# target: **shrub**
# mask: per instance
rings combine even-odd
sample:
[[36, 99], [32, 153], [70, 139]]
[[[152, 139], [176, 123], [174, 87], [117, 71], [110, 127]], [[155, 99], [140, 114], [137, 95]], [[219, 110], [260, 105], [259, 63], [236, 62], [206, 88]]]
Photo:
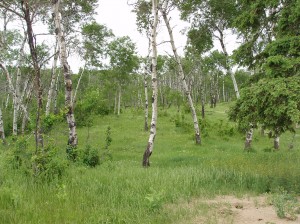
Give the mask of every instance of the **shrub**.
[[52, 128], [54, 124], [60, 121], [64, 121], [63, 120], [61, 116], [61, 114], [56, 115], [54, 114], [50, 114], [48, 115], [43, 117], [42, 120], [42, 128], [44, 133], [45, 133], [49, 132]]
[[87, 90], [82, 99], [77, 102], [75, 111], [77, 120], [77, 126], [91, 126], [91, 120], [89, 119], [91, 115], [108, 115], [110, 111], [109, 106], [108, 99], [107, 101], [100, 90], [89, 89], [91, 90]]
[[94, 167], [100, 164], [99, 155], [98, 149], [94, 148], [93, 148], [89, 145], [87, 145], [83, 154], [83, 163], [88, 166], [93, 167]]
[[300, 206], [298, 201], [296, 197], [291, 194], [290, 194], [285, 190], [283, 188], [279, 188], [274, 193], [270, 195], [271, 199], [271, 202], [275, 208], [277, 216], [280, 218], [287, 218], [291, 220], [295, 220], [297, 219], [297, 215], [296, 213]]
[[73, 162], [75, 162], [77, 160], [78, 156], [78, 150], [76, 146], [68, 145], [67, 145], [66, 149], [67, 159], [68, 159]]

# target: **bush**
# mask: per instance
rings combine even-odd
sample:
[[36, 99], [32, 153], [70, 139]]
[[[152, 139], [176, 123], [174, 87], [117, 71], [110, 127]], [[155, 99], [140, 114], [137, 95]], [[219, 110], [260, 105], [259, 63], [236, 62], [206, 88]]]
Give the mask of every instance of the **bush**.
[[275, 207], [276, 213], [279, 218], [287, 218], [291, 220], [296, 220], [297, 218], [297, 214], [296, 214], [300, 206], [300, 205], [297, 199], [294, 195], [290, 194], [285, 190], [283, 188], [279, 188], [274, 193], [270, 195], [270, 200], [274, 207]]
[[83, 157], [83, 163], [88, 166], [93, 167], [94, 167], [100, 164], [99, 153], [97, 149], [95, 148], [93, 148], [89, 145], [87, 145], [84, 152]]
[[31, 175], [37, 180], [50, 181], [56, 178], [60, 178], [63, 174], [67, 165], [66, 161], [58, 158], [58, 149], [52, 145], [49, 145], [43, 149], [33, 153], [31, 152], [34, 151], [29, 149], [27, 141], [23, 138], [19, 138], [15, 143], [15, 147], [7, 156], [7, 165], [12, 168], [23, 172], [27, 175]]
[[78, 154], [78, 150], [76, 146], [68, 145], [67, 144], [66, 150], [67, 158], [70, 160], [74, 162], [77, 160]]
[[109, 106], [108, 102], [103, 95], [100, 90], [96, 90], [90, 89], [91, 90], [87, 90], [82, 99], [77, 102], [75, 112], [76, 114], [77, 126], [91, 126], [92, 124], [90, 117], [92, 115], [108, 115], [110, 112]]
[[62, 159], [57, 158], [58, 149], [53, 146], [49, 146], [44, 149], [44, 150], [34, 154], [31, 158], [32, 168], [33, 173], [34, 177], [40, 180], [46, 181], [50, 181], [57, 178], [61, 178], [67, 166], [67, 162]]
[[56, 115], [54, 114], [50, 114], [48, 115], [43, 117], [42, 120], [42, 128], [44, 133], [46, 133], [50, 131], [55, 123], [57, 123], [61, 121], [63, 121], [61, 114]]

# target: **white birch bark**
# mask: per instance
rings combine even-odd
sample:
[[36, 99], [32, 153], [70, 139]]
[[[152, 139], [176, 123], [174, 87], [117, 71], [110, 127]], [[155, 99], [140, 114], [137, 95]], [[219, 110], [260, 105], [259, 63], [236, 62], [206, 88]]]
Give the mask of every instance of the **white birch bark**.
[[77, 94], [80, 84], [81, 80], [85, 70], [85, 66], [84, 64], [83, 70], [82, 70], [79, 78], [77, 84], [74, 94], [72, 101], [72, 104], [74, 108], [75, 106]]
[[251, 124], [249, 125], [250, 129], [247, 131], [246, 135], [245, 144], [245, 148], [243, 148], [247, 151], [249, 151], [251, 149], [251, 145], [253, 137], [253, 125]]
[[[24, 96], [22, 97], [22, 101], [24, 101], [26, 107], [28, 110], [28, 105], [31, 99], [31, 98], [33, 91], [34, 86], [34, 82], [31, 82], [29, 86], [27, 83], [28, 87], [26, 88], [24, 88], [24, 94], [23, 94]], [[25, 129], [27, 124], [28, 118], [28, 117], [24, 115], [22, 121], [21, 130], [21, 134], [24, 135], [25, 133]], [[29, 84], [29, 79], [28, 82]]]
[[75, 147], [77, 146], [78, 142], [76, 130], [76, 125], [75, 121], [74, 110], [72, 102], [72, 82], [71, 78], [70, 69], [67, 59], [67, 54], [65, 38], [61, 19], [61, 15], [59, 11], [60, 4], [61, 0], [52, 0], [52, 11], [54, 19], [55, 27], [55, 32], [58, 40], [58, 44], [60, 47], [60, 58], [61, 64], [63, 68], [64, 77], [65, 85], [65, 104], [67, 121], [69, 128], [69, 135], [68, 144]]
[[236, 94], [236, 98], [239, 99], [240, 97], [238, 86], [235, 78], [234, 74], [231, 69], [228, 65], [227, 63], [228, 57], [228, 53], [225, 46], [224, 41], [224, 36], [222, 31], [220, 30], [218, 30], [220, 35], [220, 37], [216, 37], [219, 39], [223, 52], [226, 57], [226, 69], [228, 74], [230, 74], [233, 84], [235, 93]]
[[60, 71], [59, 69], [58, 74], [56, 80], [55, 86], [54, 101], [54, 113], [57, 114], [58, 112], [57, 104], [57, 100], [59, 89], [59, 81], [60, 75]]
[[274, 140], [274, 148], [275, 150], [279, 150], [280, 144], [280, 136], [276, 130], [275, 129]]
[[144, 73], [144, 85], [145, 101], [145, 112], [144, 127], [144, 131], [148, 131], [148, 88], [147, 75], [148, 75], [147, 71], [147, 67], [145, 64]]
[[18, 121], [19, 103], [18, 103], [20, 100], [20, 90], [21, 72], [21, 68], [24, 55], [24, 49], [27, 38], [27, 33], [25, 32], [23, 41], [20, 49], [19, 52], [17, 65], [17, 69], [15, 89], [16, 94], [15, 95], [13, 101], [13, 106], [14, 110], [13, 115], [13, 136], [17, 136], [18, 131], [18, 127], [17, 123]]
[[53, 94], [55, 86], [56, 78], [56, 72], [57, 64], [59, 53], [57, 50], [58, 46], [57, 40], [56, 43], [54, 55], [53, 63], [51, 71], [51, 81], [48, 93], [46, 106], [46, 110], [45, 113], [47, 117], [50, 114], [51, 104], [53, 98]]
[[0, 107], [0, 137], [2, 140], [3, 144], [5, 144], [5, 138], [4, 127], [2, 115], [2, 111]]
[[114, 114], [118, 113], [117, 112], [117, 98], [118, 90], [116, 90], [114, 100]]
[[152, 26], [151, 38], [152, 54], [152, 107], [152, 116], [151, 121], [150, 134], [147, 146], [143, 156], [143, 160], [142, 165], [145, 167], [149, 167], [150, 163], [149, 159], [153, 151], [155, 137], [156, 137], [157, 114], [157, 97], [158, 93], [157, 82], [157, 48], [156, 37], [157, 33], [158, 17], [158, 0], [152, 0], [152, 14], [154, 18], [154, 20]]
[[174, 56], [178, 66], [179, 74], [180, 77], [182, 82], [183, 88], [183, 89], [188, 100], [188, 101], [192, 115], [195, 133], [195, 138], [196, 144], [201, 144], [201, 139], [199, 125], [197, 116], [193, 101], [191, 95], [190, 91], [188, 87], [180, 58], [177, 52], [177, 51], [174, 40], [172, 29], [170, 25], [169, 20], [167, 17], [167, 7], [168, 1], [165, 1], [164, 4], [163, 8], [160, 8], [164, 21], [167, 27], [170, 39], [170, 41]]
[[118, 104], [117, 115], [119, 116], [120, 115], [121, 103], [121, 87], [119, 84], [118, 97]]
[[280, 142], [280, 137], [279, 136], [275, 136], [274, 139], [274, 148], [275, 150], [279, 150]]
[[0, 67], [3, 71], [9, 86], [9, 89], [11, 93], [12, 94], [14, 99], [17, 99], [17, 103], [21, 105], [20, 106], [24, 113], [27, 118], [28, 119], [29, 119], [27, 110], [25, 106], [20, 102], [18, 97], [17, 96], [16, 91], [14, 87], [12, 82], [11, 77], [5, 65], [0, 60]]

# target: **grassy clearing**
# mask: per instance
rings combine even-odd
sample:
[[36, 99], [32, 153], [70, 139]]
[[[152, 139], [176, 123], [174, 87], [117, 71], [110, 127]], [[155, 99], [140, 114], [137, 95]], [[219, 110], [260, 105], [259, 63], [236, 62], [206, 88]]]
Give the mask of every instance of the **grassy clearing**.
[[67, 140], [66, 124], [57, 126], [48, 134], [47, 140], [57, 146], [59, 150], [59, 159], [68, 165], [66, 172], [60, 179], [56, 179], [49, 183], [35, 181], [27, 174], [22, 171], [12, 169], [5, 161], [12, 147], [1, 149], [0, 198], [0, 223], [174, 223], [180, 220], [187, 220], [200, 212], [209, 215], [207, 204], [199, 205], [196, 210], [183, 206], [171, 206], [183, 202], [188, 202], [195, 198], [208, 198], [218, 195], [232, 194], [236, 195], [251, 194], [258, 194], [273, 191], [280, 186], [289, 192], [300, 194], [300, 166], [299, 134], [295, 139], [293, 151], [287, 151], [292, 135], [288, 133], [281, 137], [281, 151], [272, 153], [268, 150], [272, 145], [272, 140], [262, 136], [256, 131], [253, 143], [254, 149], [250, 154], [243, 151], [244, 136], [238, 133], [233, 123], [228, 122], [226, 115], [227, 105], [222, 104], [214, 109], [208, 109], [206, 121], [202, 121], [203, 133], [203, 144], [199, 146], [194, 145], [192, 124], [190, 115], [182, 113], [178, 115], [174, 110], [161, 110], [159, 115], [157, 135], [153, 154], [150, 159], [151, 166], [148, 170], [141, 167], [142, 157], [149, 135], [143, 131], [143, 111], [128, 109], [118, 117], [114, 116], [98, 117], [90, 129], [84, 128], [78, 128], [79, 144], [83, 149], [87, 143], [102, 150], [105, 144], [105, 131], [109, 125], [111, 129], [112, 143], [110, 149], [113, 157], [112, 161], [108, 161], [95, 168], [89, 168], [77, 163], [69, 163], [65, 158], [65, 144]]

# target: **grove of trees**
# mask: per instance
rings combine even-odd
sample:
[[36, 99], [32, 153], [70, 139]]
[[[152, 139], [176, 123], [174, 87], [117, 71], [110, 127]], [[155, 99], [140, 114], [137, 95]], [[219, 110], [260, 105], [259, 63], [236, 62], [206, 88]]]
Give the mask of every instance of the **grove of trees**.
[[[137, 30], [149, 41], [149, 53], [146, 57], [138, 54], [135, 43], [127, 36], [118, 37], [106, 26], [97, 22], [94, 17], [98, 4], [97, 0], [82, 1], [56, 0], [47, 1], [43, 0], [1, 0], [0, 8], [0, 137], [5, 145], [8, 137], [15, 141], [22, 135], [34, 135], [35, 143], [34, 158], [31, 163], [35, 173], [42, 172], [39, 157], [45, 155], [47, 144], [44, 140], [45, 135], [55, 122], [65, 122], [66, 135], [66, 150], [70, 158], [76, 159], [76, 148], [85, 141], [78, 139], [77, 127], [92, 126], [94, 116], [104, 116], [111, 113], [119, 115], [128, 107], [145, 110], [145, 123], [140, 126], [146, 131], [150, 131], [143, 156], [142, 165], [146, 167], [150, 166], [149, 158], [153, 152], [155, 137], [160, 133], [156, 131], [159, 124], [159, 108], [168, 108], [174, 105], [178, 110], [187, 109], [191, 115], [190, 123], [194, 128], [195, 143], [201, 146], [201, 121], [205, 120], [205, 113], [207, 104], [214, 109], [220, 102], [231, 102], [232, 106], [229, 112], [230, 119], [236, 122], [239, 128], [246, 135], [245, 149], [250, 150], [253, 137], [253, 129], [258, 127], [269, 132], [269, 136], [274, 138], [274, 148], [279, 149], [279, 139], [281, 134], [287, 131], [295, 132], [295, 127], [300, 121], [300, 0], [226, 0], [221, 3], [217, 0], [142, 0], [129, 1], [133, 11], [136, 15]], [[185, 33], [187, 40], [183, 55], [179, 54], [173, 27], [177, 23], [171, 19], [172, 10], [179, 12], [182, 19], [190, 24]], [[85, 65], [77, 74], [73, 74], [69, 61], [72, 54], [78, 54]], [[228, 46], [228, 35], [237, 39], [239, 43], [231, 53]], [[164, 37], [164, 43], [157, 43], [157, 37], [163, 29], [169, 34]], [[158, 48], [169, 48], [173, 55], [158, 55]], [[152, 115], [148, 126], [148, 114]], [[215, 44], [222, 46], [216, 50]]]

